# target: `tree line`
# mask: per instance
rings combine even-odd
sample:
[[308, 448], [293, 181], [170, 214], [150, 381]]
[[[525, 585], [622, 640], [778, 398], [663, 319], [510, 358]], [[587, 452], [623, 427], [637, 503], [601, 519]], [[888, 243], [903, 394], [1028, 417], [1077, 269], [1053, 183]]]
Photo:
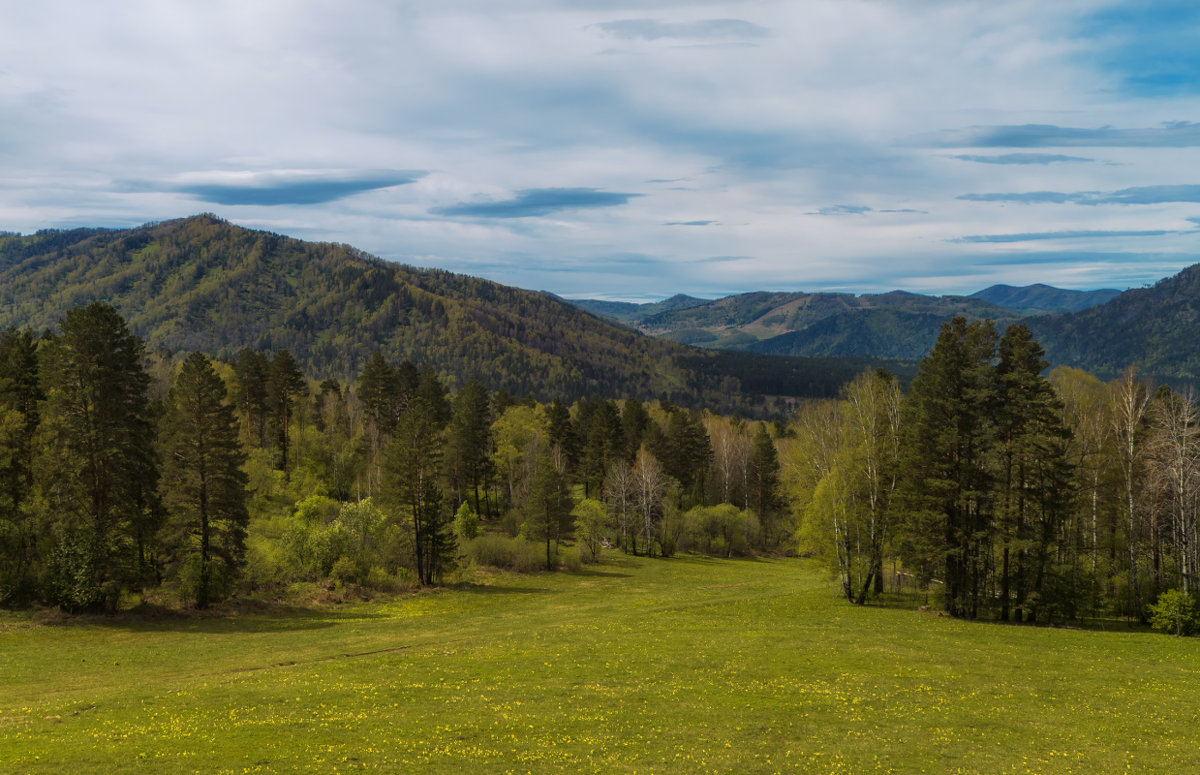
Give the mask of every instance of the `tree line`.
[[381, 589], [440, 582], [459, 562], [538, 564], [546, 569], [592, 559], [605, 547], [639, 554], [668, 555], [685, 548], [729, 555], [790, 544], [793, 534], [778, 492], [777, 426], [750, 423], [661, 403], [594, 397], [568, 405], [490, 391], [473, 379], [451, 394], [433, 369], [372, 355], [352, 382], [309, 379], [286, 348], [270, 353], [244, 349], [228, 361], [148, 351], [111, 305], [96, 303], [70, 311], [45, 335], [10, 328], [0, 335], [0, 601], [6, 604], [46, 603], [74, 611], [114, 610], [138, 595], [167, 591], [202, 607], [231, 594], [332, 579]]
[[936, 345], [923, 360], [906, 395], [887, 373], [867, 371], [845, 387], [839, 400], [806, 404], [794, 419], [795, 437], [785, 453], [786, 487], [800, 523], [801, 548], [825, 557], [839, 578], [843, 596], [858, 604], [885, 591], [885, 582], [932, 591], [948, 613], [957, 617], [1052, 623], [1088, 616], [1122, 616], [1143, 619], [1160, 595], [1174, 589], [1194, 598], [1198, 563], [1197, 509], [1200, 504], [1200, 428], [1194, 395], [1140, 381], [1132, 369], [1109, 384], [1076, 369], [1059, 367], [1048, 374], [1043, 350], [1023, 324], [1010, 325], [1001, 336], [992, 322], [956, 319], [942, 326]]

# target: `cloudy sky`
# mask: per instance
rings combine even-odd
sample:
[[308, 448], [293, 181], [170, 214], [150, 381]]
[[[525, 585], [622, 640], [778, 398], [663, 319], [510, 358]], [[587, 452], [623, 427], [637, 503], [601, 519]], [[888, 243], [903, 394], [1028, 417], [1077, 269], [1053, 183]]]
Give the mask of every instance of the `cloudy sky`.
[[1140, 286], [1200, 260], [1200, 3], [1168, 0], [961, 0], [527, 0], [103, 2], [0, 0], [0, 229], [22, 232], [82, 225], [121, 227], [208, 211], [243, 225], [310, 239], [345, 242], [387, 259], [457, 271], [569, 296], [648, 300], [680, 292], [711, 296], [751, 290], [971, 292], [996, 282], [1087, 288]]

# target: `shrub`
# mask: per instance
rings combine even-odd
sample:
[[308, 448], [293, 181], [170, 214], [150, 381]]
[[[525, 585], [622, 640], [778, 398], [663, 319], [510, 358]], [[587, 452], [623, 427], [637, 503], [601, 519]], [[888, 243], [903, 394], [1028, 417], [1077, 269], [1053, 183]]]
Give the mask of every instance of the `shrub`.
[[420, 587], [414, 575], [408, 568], [402, 568], [395, 574], [390, 574], [383, 567], [375, 566], [369, 570], [363, 583], [365, 587], [382, 592], [395, 592], [410, 591]]
[[465, 544], [465, 554], [477, 564], [520, 572], [532, 572], [544, 567], [544, 558], [539, 551], [539, 547], [521, 538], [514, 538], [496, 534], [483, 534]]
[[359, 570], [355, 563], [350, 557], [344, 555], [339, 557], [332, 567], [330, 573], [330, 577], [339, 582], [344, 584], [357, 583], [360, 578]]
[[575, 520], [574, 524], [576, 533], [593, 557], [599, 554], [602, 543], [608, 536], [612, 529], [613, 521], [604, 505], [595, 499], [584, 499], [574, 507], [571, 513]]
[[563, 549], [560, 555], [560, 567], [569, 571], [578, 571], [582, 569], [583, 563], [580, 547], [572, 546]]
[[[208, 596], [210, 602], [221, 600], [229, 595], [233, 587], [234, 575], [224, 562], [217, 560], [209, 560], [209, 585]], [[196, 601], [199, 592], [202, 564], [199, 555], [191, 555], [185, 560], [179, 574], [180, 588], [180, 594], [188, 601]]]
[[691, 508], [683, 516], [683, 526], [680, 548], [719, 556], [730, 556], [746, 554], [759, 537], [760, 529], [758, 518], [751, 510], [741, 511], [728, 503], [716, 506]]
[[453, 530], [459, 541], [469, 541], [477, 537], [479, 518], [468, 502], [464, 501], [456, 512], [453, 524]]
[[1152, 628], [1165, 632], [1171, 632], [1176, 636], [1189, 635], [1194, 631], [1197, 623], [1196, 601], [1192, 596], [1179, 589], [1174, 589], [1161, 593], [1156, 604], [1147, 606]]

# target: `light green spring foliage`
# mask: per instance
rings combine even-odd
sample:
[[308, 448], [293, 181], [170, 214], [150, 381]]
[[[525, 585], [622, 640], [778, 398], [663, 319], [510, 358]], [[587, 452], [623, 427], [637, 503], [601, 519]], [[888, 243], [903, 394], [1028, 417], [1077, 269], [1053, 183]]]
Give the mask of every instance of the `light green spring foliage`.
[[468, 541], [474, 539], [478, 534], [479, 518], [469, 502], [464, 501], [457, 510], [453, 524], [454, 533], [460, 541]]
[[613, 521], [604, 504], [595, 499], [587, 498], [576, 504], [571, 513], [575, 520], [575, 532], [576, 538], [584, 542], [591, 557], [598, 557], [603, 543], [609, 536], [613, 529]]
[[1178, 636], [1191, 634], [1195, 631], [1197, 623], [1197, 611], [1195, 598], [1180, 589], [1174, 589], [1161, 593], [1156, 604], [1147, 607], [1151, 625], [1157, 630]]
[[751, 547], [758, 539], [760, 528], [758, 517], [752, 510], [741, 510], [730, 504], [721, 504], [713, 507], [695, 507], [682, 514], [682, 530], [678, 549], [723, 557], [741, 556], [749, 553]]

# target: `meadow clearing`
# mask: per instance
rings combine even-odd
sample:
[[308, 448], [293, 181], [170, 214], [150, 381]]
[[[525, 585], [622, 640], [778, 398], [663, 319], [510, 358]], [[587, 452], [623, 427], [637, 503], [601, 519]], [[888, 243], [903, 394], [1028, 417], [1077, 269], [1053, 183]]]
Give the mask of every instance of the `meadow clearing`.
[[645, 559], [617, 556], [580, 573], [480, 576], [475, 584], [364, 603], [236, 616], [151, 620], [127, 616], [42, 625], [29, 614], [0, 613], [0, 772], [220, 772], [715, 772], [1090, 773], [1200, 772], [1200, 641], [1132, 631], [1117, 622], [1108, 631], [1039, 628], [963, 622], [902, 606], [853, 607], [838, 599], [825, 572], [802, 560]]

